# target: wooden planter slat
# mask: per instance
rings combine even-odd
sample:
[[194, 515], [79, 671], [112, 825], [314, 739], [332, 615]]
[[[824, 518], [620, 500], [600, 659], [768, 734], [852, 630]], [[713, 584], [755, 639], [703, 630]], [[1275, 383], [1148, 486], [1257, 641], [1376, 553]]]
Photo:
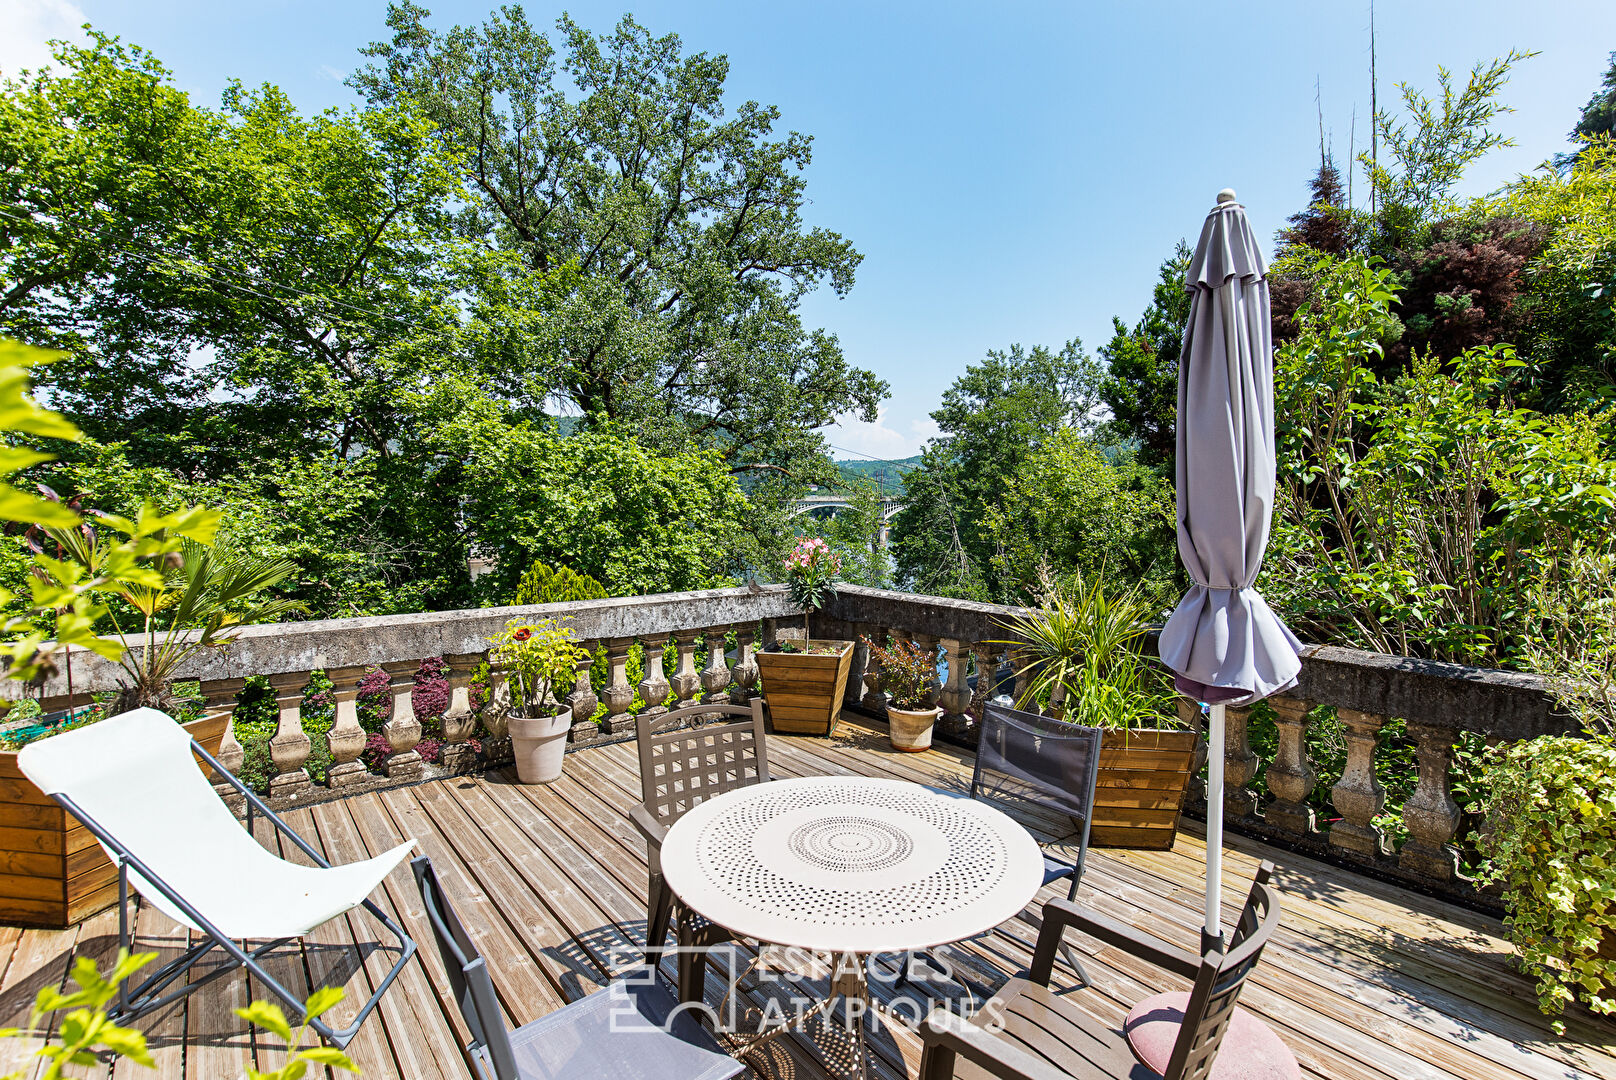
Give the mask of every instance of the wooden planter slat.
[[834, 644], [842, 647], [837, 654], [762, 652], [756, 654], [765, 702], [774, 730], [784, 734], [831, 735], [839, 721], [851, 663], [853, 644], [849, 641], [814, 641], [809, 644]]
[[[91, 833], [32, 783], [17, 769], [17, 752], [0, 752], [0, 924], [58, 929], [65, 928], [117, 902], [117, 871]], [[185, 726], [204, 748], [216, 755], [228, 721], [223, 717], [206, 717]]]
[[1197, 735], [1192, 731], [1152, 730], [1106, 731], [1102, 744], [1090, 841], [1091, 846], [1159, 850], [1172, 848], [1191, 772]]

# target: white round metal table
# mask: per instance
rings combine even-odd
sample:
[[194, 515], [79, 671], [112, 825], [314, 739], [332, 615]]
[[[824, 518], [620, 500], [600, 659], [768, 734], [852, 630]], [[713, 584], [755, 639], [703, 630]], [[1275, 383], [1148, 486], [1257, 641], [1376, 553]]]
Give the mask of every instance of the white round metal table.
[[[742, 936], [775, 945], [837, 955], [919, 951], [972, 937], [1011, 919], [1034, 898], [1043, 881], [1043, 858], [1034, 838], [1007, 815], [984, 802], [906, 782], [862, 777], [814, 777], [773, 781], [731, 790], [695, 806], [672, 825], [661, 847], [661, 865], [666, 885], [692, 910]], [[862, 997], [867, 1006], [867, 987], [844, 983], [833, 987], [833, 996]]]

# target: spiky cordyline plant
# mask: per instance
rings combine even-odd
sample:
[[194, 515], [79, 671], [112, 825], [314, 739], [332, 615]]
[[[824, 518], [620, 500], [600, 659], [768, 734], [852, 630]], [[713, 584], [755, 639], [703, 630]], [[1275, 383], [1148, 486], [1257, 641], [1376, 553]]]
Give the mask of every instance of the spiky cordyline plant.
[[997, 643], [1012, 646], [1023, 658], [1016, 677], [1027, 676], [1026, 688], [1017, 703], [1020, 709], [1036, 709], [1039, 703], [1047, 700], [1064, 718], [1078, 724], [1129, 731], [1136, 726], [1174, 726], [1172, 695], [1160, 673], [1150, 668], [1138, 649], [1156, 611], [1138, 582], [1118, 593], [1109, 593], [1103, 585], [1103, 570], [1087, 584], [1080, 576], [1069, 591], [1055, 586], [1045, 569], [1041, 577], [1041, 608], [1031, 615], [1010, 617], [1003, 625], [1016, 639]]

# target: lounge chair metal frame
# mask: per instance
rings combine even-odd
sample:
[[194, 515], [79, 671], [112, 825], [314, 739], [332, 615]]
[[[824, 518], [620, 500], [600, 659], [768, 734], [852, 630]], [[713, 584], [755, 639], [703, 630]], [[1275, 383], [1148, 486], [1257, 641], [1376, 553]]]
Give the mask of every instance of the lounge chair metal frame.
[[[58, 792], [50, 796], [80, 822], [108, 849], [116, 854], [119, 873], [119, 946], [133, 952], [128, 913], [130, 868], [184, 913], [210, 940], [194, 945], [131, 988], [126, 981], [110, 1018], [119, 1023], [153, 1012], [183, 998], [221, 976], [243, 967], [300, 1017], [304, 1016], [303, 1002], [264, 969], [259, 959], [293, 938], [279, 938], [250, 950], [225, 936], [106, 829], [77, 806], [71, 798]], [[335, 1030], [318, 1017], [308, 1021], [309, 1026], [340, 1049], [348, 1044], [417, 949], [416, 943], [373, 901], [367, 898], [361, 905], [397, 939], [402, 953], [349, 1025]], [[290, 827], [248, 787], [193, 739], [190, 750], [246, 799], [246, 827], [250, 832], [254, 811], [261, 814], [320, 868], [331, 869], [331, 864]], [[177, 990], [163, 993], [215, 948], [223, 949], [234, 961]]]

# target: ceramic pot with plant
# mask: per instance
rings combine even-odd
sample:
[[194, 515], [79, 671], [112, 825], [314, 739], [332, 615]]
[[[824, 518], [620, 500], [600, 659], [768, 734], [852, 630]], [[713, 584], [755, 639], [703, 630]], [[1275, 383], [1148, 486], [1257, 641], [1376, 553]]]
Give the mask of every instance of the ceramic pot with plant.
[[810, 616], [836, 594], [841, 557], [819, 538], [804, 538], [785, 559], [784, 571], [791, 598], [804, 609], [804, 641], [774, 641], [756, 655], [763, 695], [774, 730], [783, 734], [833, 735], [840, 716], [851, 664], [853, 645], [852, 641], [811, 638]]
[[881, 672], [881, 685], [888, 698], [889, 739], [894, 749], [904, 752], [922, 752], [930, 748], [935, 723], [942, 713], [941, 708], [927, 703], [937, 671], [935, 653], [922, 648], [914, 641], [895, 641], [890, 648], [865, 637], [872, 661], [878, 664]]
[[504, 669], [511, 694], [508, 733], [518, 777], [522, 783], [539, 784], [553, 783], [562, 776], [566, 742], [572, 719], [571, 710], [551, 697], [552, 689], [574, 674], [576, 659], [582, 654], [572, 630], [548, 618], [532, 624], [515, 618], [491, 640], [490, 660]]
[[1198, 733], [1179, 724], [1176, 696], [1167, 672], [1142, 654], [1156, 607], [1137, 585], [1116, 593], [1108, 590], [1099, 574], [1089, 583], [1079, 578], [1062, 589], [1045, 579], [1040, 609], [1029, 615], [1013, 617], [1004, 624], [1014, 639], [998, 643], [1010, 646], [1021, 690], [1016, 707], [1104, 730], [1090, 842], [1094, 846], [1164, 850], [1172, 848], [1193, 769]]

